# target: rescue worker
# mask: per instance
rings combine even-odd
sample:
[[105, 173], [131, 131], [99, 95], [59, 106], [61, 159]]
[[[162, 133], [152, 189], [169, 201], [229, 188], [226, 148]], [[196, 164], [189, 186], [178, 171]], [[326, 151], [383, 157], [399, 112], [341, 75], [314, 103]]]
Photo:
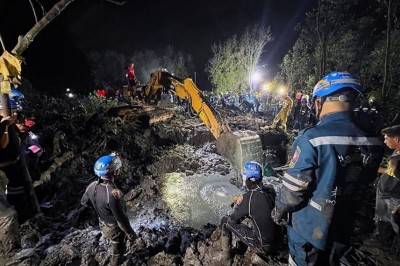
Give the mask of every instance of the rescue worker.
[[380, 132], [384, 135], [384, 141], [387, 146], [394, 151], [389, 159], [387, 167], [378, 169], [382, 174], [377, 183], [375, 215], [375, 231], [371, 237], [364, 241], [365, 245], [379, 248], [386, 251], [391, 247], [396, 236], [399, 235], [399, 225], [396, 219], [399, 214], [400, 200], [400, 167], [399, 163], [400, 159], [400, 125], [395, 125], [397, 126], [387, 127]]
[[363, 88], [352, 74], [345, 72], [331, 72], [317, 83], [312, 93], [312, 101], [315, 106], [316, 117], [320, 120], [317, 125], [301, 131], [292, 146], [292, 155], [289, 167], [283, 178], [283, 184], [276, 197], [275, 208], [272, 213], [273, 220], [278, 224], [288, 224], [289, 265], [339, 265], [346, 264], [345, 256], [350, 250], [350, 238], [353, 232], [357, 209], [366, 191], [367, 186], [376, 178], [378, 168], [383, 156], [383, 144], [377, 137], [368, 135], [355, 124], [352, 111]]
[[296, 120], [294, 128], [300, 131], [301, 131], [305, 128], [305, 124], [310, 121], [310, 114], [311, 110], [309, 106], [307, 104], [307, 99], [302, 97], [300, 107], [296, 116]]
[[[270, 254], [274, 252], [276, 248], [276, 236], [277, 228], [271, 217], [271, 212], [274, 207], [275, 192], [273, 188], [265, 187], [262, 182], [262, 168], [260, 164], [256, 162], [246, 162], [244, 168], [244, 174], [246, 177], [246, 185], [249, 190], [245, 193], [235, 197], [235, 206], [232, 215], [222, 217], [220, 226], [222, 231], [221, 241], [225, 261], [231, 261], [231, 256], [230, 252], [232, 233], [236, 235], [243, 242], [257, 253], [262, 254]], [[252, 223], [252, 228], [242, 223], [245, 218], [249, 218]]]
[[[21, 110], [21, 102], [24, 98], [22, 94], [19, 91], [15, 90], [9, 96], [10, 108], [13, 115], [8, 118], [12, 122], [8, 122], [4, 127], [2, 136], [4, 145], [0, 151], [0, 170], [4, 172], [8, 180], [8, 183], [6, 189], [6, 195], [8, 203], [14, 207], [18, 214], [19, 223], [23, 223], [32, 214], [29, 202], [28, 191], [25, 181], [26, 170], [21, 167], [21, 156], [22, 151], [20, 142], [22, 141], [19, 136], [20, 132], [17, 123], [17, 112]], [[17, 133], [11, 132], [9, 131], [13, 130]]]
[[118, 265], [122, 263], [124, 252], [124, 240], [125, 236], [131, 241], [136, 240], [136, 235], [130, 224], [129, 220], [126, 213], [126, 207], [123, 201], [123, 197], [122, 192], [118, 189], [114, 183], [114, 179], [118, 176], [122, 165], [120, 158], [113, 153], [112, 154], [100, 157], [96, 162], [94, 166], [94, 171], [98, 178], [97, 180], [89, 184], [81, 200], [81, 204], [86, 207], [91, 205], [98, 214], [100, 227], [104, 235], [111, 243], [112, 252], [111, 257], [111, 266]]
[[127, 72], [126, 76], [128, 79], [128, 84], [130, 89], [133, 90], [137, 83], [137, 79], [135, 73], [134, 63], [130, 63], [127, 69]]
[[281, 126], [283, 131], [286, 132], [287, 130], [287, 121], [288, 117], [290, 114], [293, 107], [294, 103], [293, 99], [287, 94], [284, 99], [282, 107], [278, 114], [275, 117], [271, 126], [271, 128], [276, 128], [279, 121], [281, 122]]
[[[10, 256], [17, 250], [21, 247], [21, 242], [20, 238], [18, 216], [16, 211], [13, 206], [8, 203], [5, 193], [6, 188], [7, 178], [2, 172], [0, 175], [0, 242], [1, 248], [6, 258]], [[1, 119], [0, 128], [0, 154], [2, 154], [4, 150], [8, 145], [9, 141], [8, 134], [8, 127], [13, 123], [13, 117], [8, 116]], [[8, 162], [7, 160], [1, 160], [0, 165], [2, 166], [6, 166]]]

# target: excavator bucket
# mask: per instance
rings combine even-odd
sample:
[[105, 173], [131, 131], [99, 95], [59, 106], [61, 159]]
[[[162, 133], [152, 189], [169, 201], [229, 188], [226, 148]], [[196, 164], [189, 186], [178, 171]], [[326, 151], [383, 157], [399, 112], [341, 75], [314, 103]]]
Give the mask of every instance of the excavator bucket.
[[228, 159], [234, 166], [238, 174], [241, 175], [245, 162], [250, 161], [255, 161], [261, 164], [263, 163], [263, 153], [261, 140], [259, 136], [256, 132], [252, 131], [231, 131], [222, 134], [216, 141], [217, 152], [222, 156]]

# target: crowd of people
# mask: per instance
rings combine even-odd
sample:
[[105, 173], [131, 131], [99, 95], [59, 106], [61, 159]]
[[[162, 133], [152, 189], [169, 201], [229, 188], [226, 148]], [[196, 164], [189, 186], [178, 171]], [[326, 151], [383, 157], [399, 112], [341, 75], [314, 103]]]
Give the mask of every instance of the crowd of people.
[[[310, 99], [302, 95], [295, 98], [286, 95], [281, 109], [276, 115], [271, 127], [275, 128], [280, 121], [283, 131], [287, 131], [286, 122], [293, 108], [297, 109], [295, 125], [299, 132], [292, 146], [288, 169], [283, 175], [281, 188], [277, 191], [263, 184], [263, 166], [258, 162], [248, 162], [244, 165], [243, 176], [247, 192], [235, 197], [233, 212], [221, 218], [221, 244], [226, 265], [232, 263], [232, 236], [234, 235], [260, 256], [274, 255], [283, 241], [283, 232], [287, 233], [289, 254], [288, 265], [347, 265], [346, 256], [351, 249], [351, 242], [358, 209], [372, 183], [382, 174], [377, 185], [375, 214], [376, 230], [364, 243], [385, 250], [396, 242], [399, 234], [400, 216], [400, 171], [398, 165], [400, 154], [400, 125], [382, 129], [383, 142], [377, 135], [361, 126], [354, 116], [358, 101], [364, 90], [355, 77], [347, 72], [331, 72], [316, 84]], [[28, 160], [30, 175], [35, 176], [35, 166], [42, 150], [39, 142], [26, 139], [32, 136], [33, 121], [24, 117], [16, 103], [24, 96], [15, 91], [10, 100], [13, 113], [9, 116], [2, 113], [0, 128], [0, 169], [8, 179], [6, 190], [0, 194], [0, 241], [6, 254], [12, 254], [21, 247], [18, 226], [30, 215], [26, 186], [19, 161], [23, 158]], [[111, 265], [120, 265], [123, 259], [125, 238], [134, 241], [137, 237], [128, 220], [122, 193], [114, 184], [114, 179], [119, 176], [122, 163], [118, 155], [114, 153], [100, 157], [94, 164], [94, 170], [97, 180], [89, 184], [81, 199], [82, 206], [92, 206], [98, 215], [100, 228], [111, 244]], [[307, 128], [311, 115], [319, 122]], [[385, 154], [385, 145], [394, 152], [390, 155]], [[251, 226], [242, 222], [244, 218], [250, 218]], [[387, 166], [381, 167], [385, 155], [387, 159]], [[310, 103], [315, 107], [311, 111]]]
[[[354, 118], [354, 110], [359, 98], [364, 90], [355, 77], [347, 72], [332, 72], [317, 83], [313, 91], [311, 101], [315, 105], [314, 114], [318, 122], [315, 126], [309, 127], [300, 131], [292, 146], [291, 159], [288, 165], [288, 169], [283, 175], [281, 188], [276, 192], [269, 188], [265, 188], [261, 181], [263, 176], [262, 166], [256, 162], [247, 162], [244, 167], [243, 174], [248, 191], [242, 195], [236, 197], [234, 211], [221, 219], [221, 244], [225, 261], [231, 264], [231, 235], [235, 235], [250, 248], [262, 256], [274, 253], [282, 239], [281, 230], [276, 230], [276, 226], [284, 227], [287, 233], [289, 253], [288, 265], [351, 265], [347, 256], [352, 249], [351, 242], [357, 217], [357, 211], [368, 193], [368, 189], [381, 173], [377, 188], [375, 216], [376, 230], [363, 244], [380, 248], [387, 251], [389, 247], [398, 244], [395, 239], [399, 237], [400, 213], [400, 176], [397, 164], [400, 157], [400, 125], [385, 128], [380, 132], [384, 137], [384, 142], [377, 136], [369, 131], [365, 131]], [[380, 167], [385, 155], [384, 143], [390, 149], [394, 150], [393, 154], [388, 156], [388, 164], [386, 168]], [[285, 113], [293, 106], [291, 98], [284, 109]], [[251, 228], [243, 223], [244, 218], [249, 218], [252, 223]], [[301, 107], [307, 104], [300, 98]], [[284, 119], [283, 114], [278, 114], [279, 119]]]

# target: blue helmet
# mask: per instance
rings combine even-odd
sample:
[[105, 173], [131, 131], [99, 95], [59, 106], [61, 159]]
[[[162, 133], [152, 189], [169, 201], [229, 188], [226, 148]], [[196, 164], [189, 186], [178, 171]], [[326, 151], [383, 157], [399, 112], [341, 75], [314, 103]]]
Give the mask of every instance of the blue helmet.
[[21, 91], [20, 91], [16, 89], [11, 89], [11, 92], [9, 94], [10, 99], [11, 99], [15, 101], [20, 101], [24, 100], [24, 96]]
[[122, 164], [120, 158], [113, 153], [112, 154], [101, 157], [97, 160], [94, 166], [94, 171], [97, 176], [101, 178], [105, 178], [106, 179], [111, 176], [118, 170], [121, 168]]
[[262, 179], [262, 167], [259, 163], [252, 161], [250, 162], [246, 162], [244, 168], [244, 174], [246, 177], [246, 179], [254, 178], [258, 180]]
[[364, 90], [355, 76], [354, 76], [348, 72], [331, 72], [318, 82], [315, 86], [312, 95], [313, 101], [317, 97], [324, 97], [334, 93], [343, 88], [351, 88], [355, 90], [361, 94]]

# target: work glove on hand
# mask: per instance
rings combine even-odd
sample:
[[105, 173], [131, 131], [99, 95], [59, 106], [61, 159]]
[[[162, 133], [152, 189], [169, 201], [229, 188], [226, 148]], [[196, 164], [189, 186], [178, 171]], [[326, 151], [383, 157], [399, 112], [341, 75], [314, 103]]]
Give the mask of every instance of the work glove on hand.
[[274, 208], [271, 213], [271, 217], [274, 222], [278, 225], [284, 226], [282, 225], [287, 225], [287, 213], [279, 209], [275, 208]]

